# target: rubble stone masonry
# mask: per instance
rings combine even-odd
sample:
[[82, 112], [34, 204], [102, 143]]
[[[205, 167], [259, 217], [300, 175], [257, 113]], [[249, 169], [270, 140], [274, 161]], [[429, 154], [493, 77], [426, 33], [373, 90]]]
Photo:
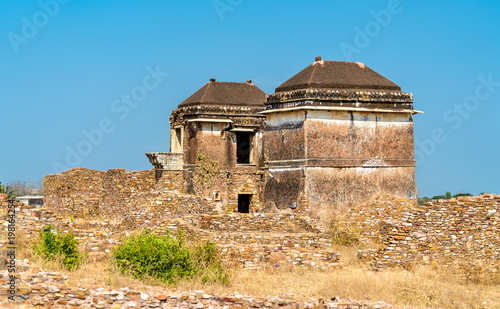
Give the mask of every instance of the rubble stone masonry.
[[428, 265], [445, 270], [464, 270], [468, 271], [472, 269], [498, 272], [500, 257], [500, 195], [490, 194], [483, 194], [479, 196], [453, 198], [449, 200], [438, 200], [429, 202], [422, 206], [418, 206], [408, 200], [394, 199], [386, 195], [379, 196], [363, 207], [351, 210], [345, 218], [345, 222], [357, 222], [366, 240], [380, 244], [380, 248], [358, 252], [360, 257], [371, 262], [374, 267], [381, 268], [398, 266], [409, 267], [416, 265]]
[[[45, 206], [50, 210], [59, 215], [76, 218], [89, 218], [94, 217], [114, 219], [126, 218], [129, 214], [139, 212], [143, 209], [150, 208], [166, 207], [170, 213], [186, 214], [195, 212], [204, 213], [210, 213], [212, 206], [210, 201], [191, 195], [186, 196], [182, 194], [183, 178], [182, 171], [164, 171], [159, 173], [154, 170], [132, 171], [127, 171], [123, 169], [113, 169], [105, 172], [96, 170], [81, 168], [75, 168], [59, 174], [46, 175], [44, 181], [44, 198]], [[190, 207], [184, 209], [178, 206], [187, 201], [192, 202]]]

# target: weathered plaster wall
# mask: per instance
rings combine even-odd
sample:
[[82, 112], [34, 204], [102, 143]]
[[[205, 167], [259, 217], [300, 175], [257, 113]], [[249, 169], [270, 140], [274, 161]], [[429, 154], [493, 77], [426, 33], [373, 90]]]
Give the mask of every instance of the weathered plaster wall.
[[[227, 130], [228, 124], [226, 123], [200, 123], [198, 133], [198, 151], [205, 155], [209, 156], [213, 160], [219, 162], [221, 167], [234, 167], [237, 165], [236, 144], [236, 133]], [[255, 132], [251, 140], [252, 144], [250, 148], [251, 152], [250, 164], [260, 167], [263, 165], [262, 146], [262, 132]]]
[[229, 125], [226, 123], [200, 123], [198, 133], [198, 151], [204, 155], [208, 156], [213, 160], [218, 162], [221, 167], [231, 167], [236, 165], [236, 142], [231, 133], [227, 131], [222, 130]]
[[267, 115], [265, 134], [264, 132], [265, 152], [269, 166], [288, 166], [292, 165], [303, 164], [301, 160], [305, 159], [305, 151], [306, 145], [304, 129], [304, 123], [305, 115], [303, 111], [296, 111], [298, 112], [275, 113]]
[[325, 218], [334, 212], [339, 211], [343, 211], [350, 207], [356, 206], [365, 202], [376, 193], [389, 193], [402, 198], [412, 199], [416, 199], [416, 188], [413, 167], [366, 167], [344, 168], [314, 168], [308, 167], [305, 172], [307, 181], [305, 190], [311, 206], [311, 212], [315, 215]]
[[383, 113], [316, 110], [299, 110], [268, 114], [265, 136], [266, 150], [269, 166], [269, 176], [266, 181], [265, 190], [265, 201], [274, 201], [279, 208], [296, 208], [301, 204], [299, 200], [306, 200], [310, 203], [311, 211], [316, 215], [326, 216], [330, 213], [365, 201], [376, 192], [385, 192], [408, 198], [416, 198], [414, 171], [413, 134], [413, 118], [411, 114], [403, 113]]
[[288, 168], [284, 169], [269, 169], [267, 179], [265, 184], [264, 201], [275, 202], [277, 209], [300, 209], [300, 202], [299, 204], [300, 193], [305, 191], [305, 176], [303, 168]]
[[317, 166], [331, 166], [335, 167], [346, 166], [361, 166], [367, 161], [376, 157], [382, 159], [390, 166], [413, 166], [413, 129], [412, 114], [381, 113], [343, 112], [337, 111], [308, 111], [305, 123], [306, 140], [308, 165]]

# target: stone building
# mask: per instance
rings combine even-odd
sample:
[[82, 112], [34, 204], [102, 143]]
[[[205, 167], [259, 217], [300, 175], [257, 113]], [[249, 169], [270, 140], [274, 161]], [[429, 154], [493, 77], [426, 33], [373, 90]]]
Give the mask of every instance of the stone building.
[[249, 80], [245, 83], [211, 81], [180, 104], [172, 113], [170, 117], [171, 130], [170, 153], [148, 153], [147, 155], [158, 171], [175, 169], [183, 170], [185, 182], [183, 191], [208, 198], [238, 212], [249, 212], [250, 208], [258, 208], [262, 205], [264, 169], [263, 135], [266, 115], [258, 114], [265, 110], [266, 94]]
[[244, 212], [261, 209], [264, 204], [275, 204], [278, 209], [291, 209], [297, 211], [311, 211], [317, 215], [363, 202], [377, 191], [412, 199], [416, 198], [414, 147], [413, 138], [413, 115], [419, 113], [413, 109], [413, 94], [402, 92], [399, 86], [361, 63], [350, 62], [324, 61], [317, 57], [316, 61], [276, 88], [275, 93], [268, 96], [250, 81], [246, 83], [218, 82], [213, 79], [179, 105], [170, 116], [171, 132], [170, 153], [147, 153], [158, 174], [165, 170], [182, 170], [184, 175], [183, 191], [213, 200], [235, 211]]

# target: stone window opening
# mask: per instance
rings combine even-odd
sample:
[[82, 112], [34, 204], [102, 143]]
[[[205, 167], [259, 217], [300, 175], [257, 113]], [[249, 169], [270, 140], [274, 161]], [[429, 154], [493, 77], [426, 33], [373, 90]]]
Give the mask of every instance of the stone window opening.
[[221, 199], [220, 191], [215, 190], [214, 192], [213, 190], [213, 200], [216, 201], [220, 201]]
[[181, 126], [176, 126], [178, 127], [174, 127], [172, 134], [173, 136], [173, 140], [171, 144], [171, 152], [174, 153], [182, 153], [183, 151], [183, 141], [182, 134], [183, 136], [183, 131]]
[[250, 164], [251, 162], [251, 152], [252, 138], [254, 133], [248, 132], [236, 132], [237, 154], [236, 152], [237, 162], [239, 164]]
[[249, 213], [249, 208], [252, 196], [252, 194], [238, 194], [238, 212], [241, 213]]

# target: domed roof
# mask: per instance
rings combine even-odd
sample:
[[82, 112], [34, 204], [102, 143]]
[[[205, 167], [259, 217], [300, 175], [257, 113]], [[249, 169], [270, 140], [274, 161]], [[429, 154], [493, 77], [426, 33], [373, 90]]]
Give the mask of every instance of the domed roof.
[[218, 106], [245, 107], [256, 107], [265, 108], [266, 93], [256, 86], [249, 79], [246, 83], [228, 82], [217, 82], [213, 78], [205, 85], [181, 103], [177, 108], [200, 105], [211, 106], [215, 105]]
[[402, 91], [399, 86], [383, 76], [374, 71], [362, 63], [356, 62], [326, 61], [321, 60], [321, 57], [316, 57], [316, 61], [276, 88], [276, 92], [289, 91], [300, 89], [316, 88], [327, 89], [346, 89], [372, 91]]

